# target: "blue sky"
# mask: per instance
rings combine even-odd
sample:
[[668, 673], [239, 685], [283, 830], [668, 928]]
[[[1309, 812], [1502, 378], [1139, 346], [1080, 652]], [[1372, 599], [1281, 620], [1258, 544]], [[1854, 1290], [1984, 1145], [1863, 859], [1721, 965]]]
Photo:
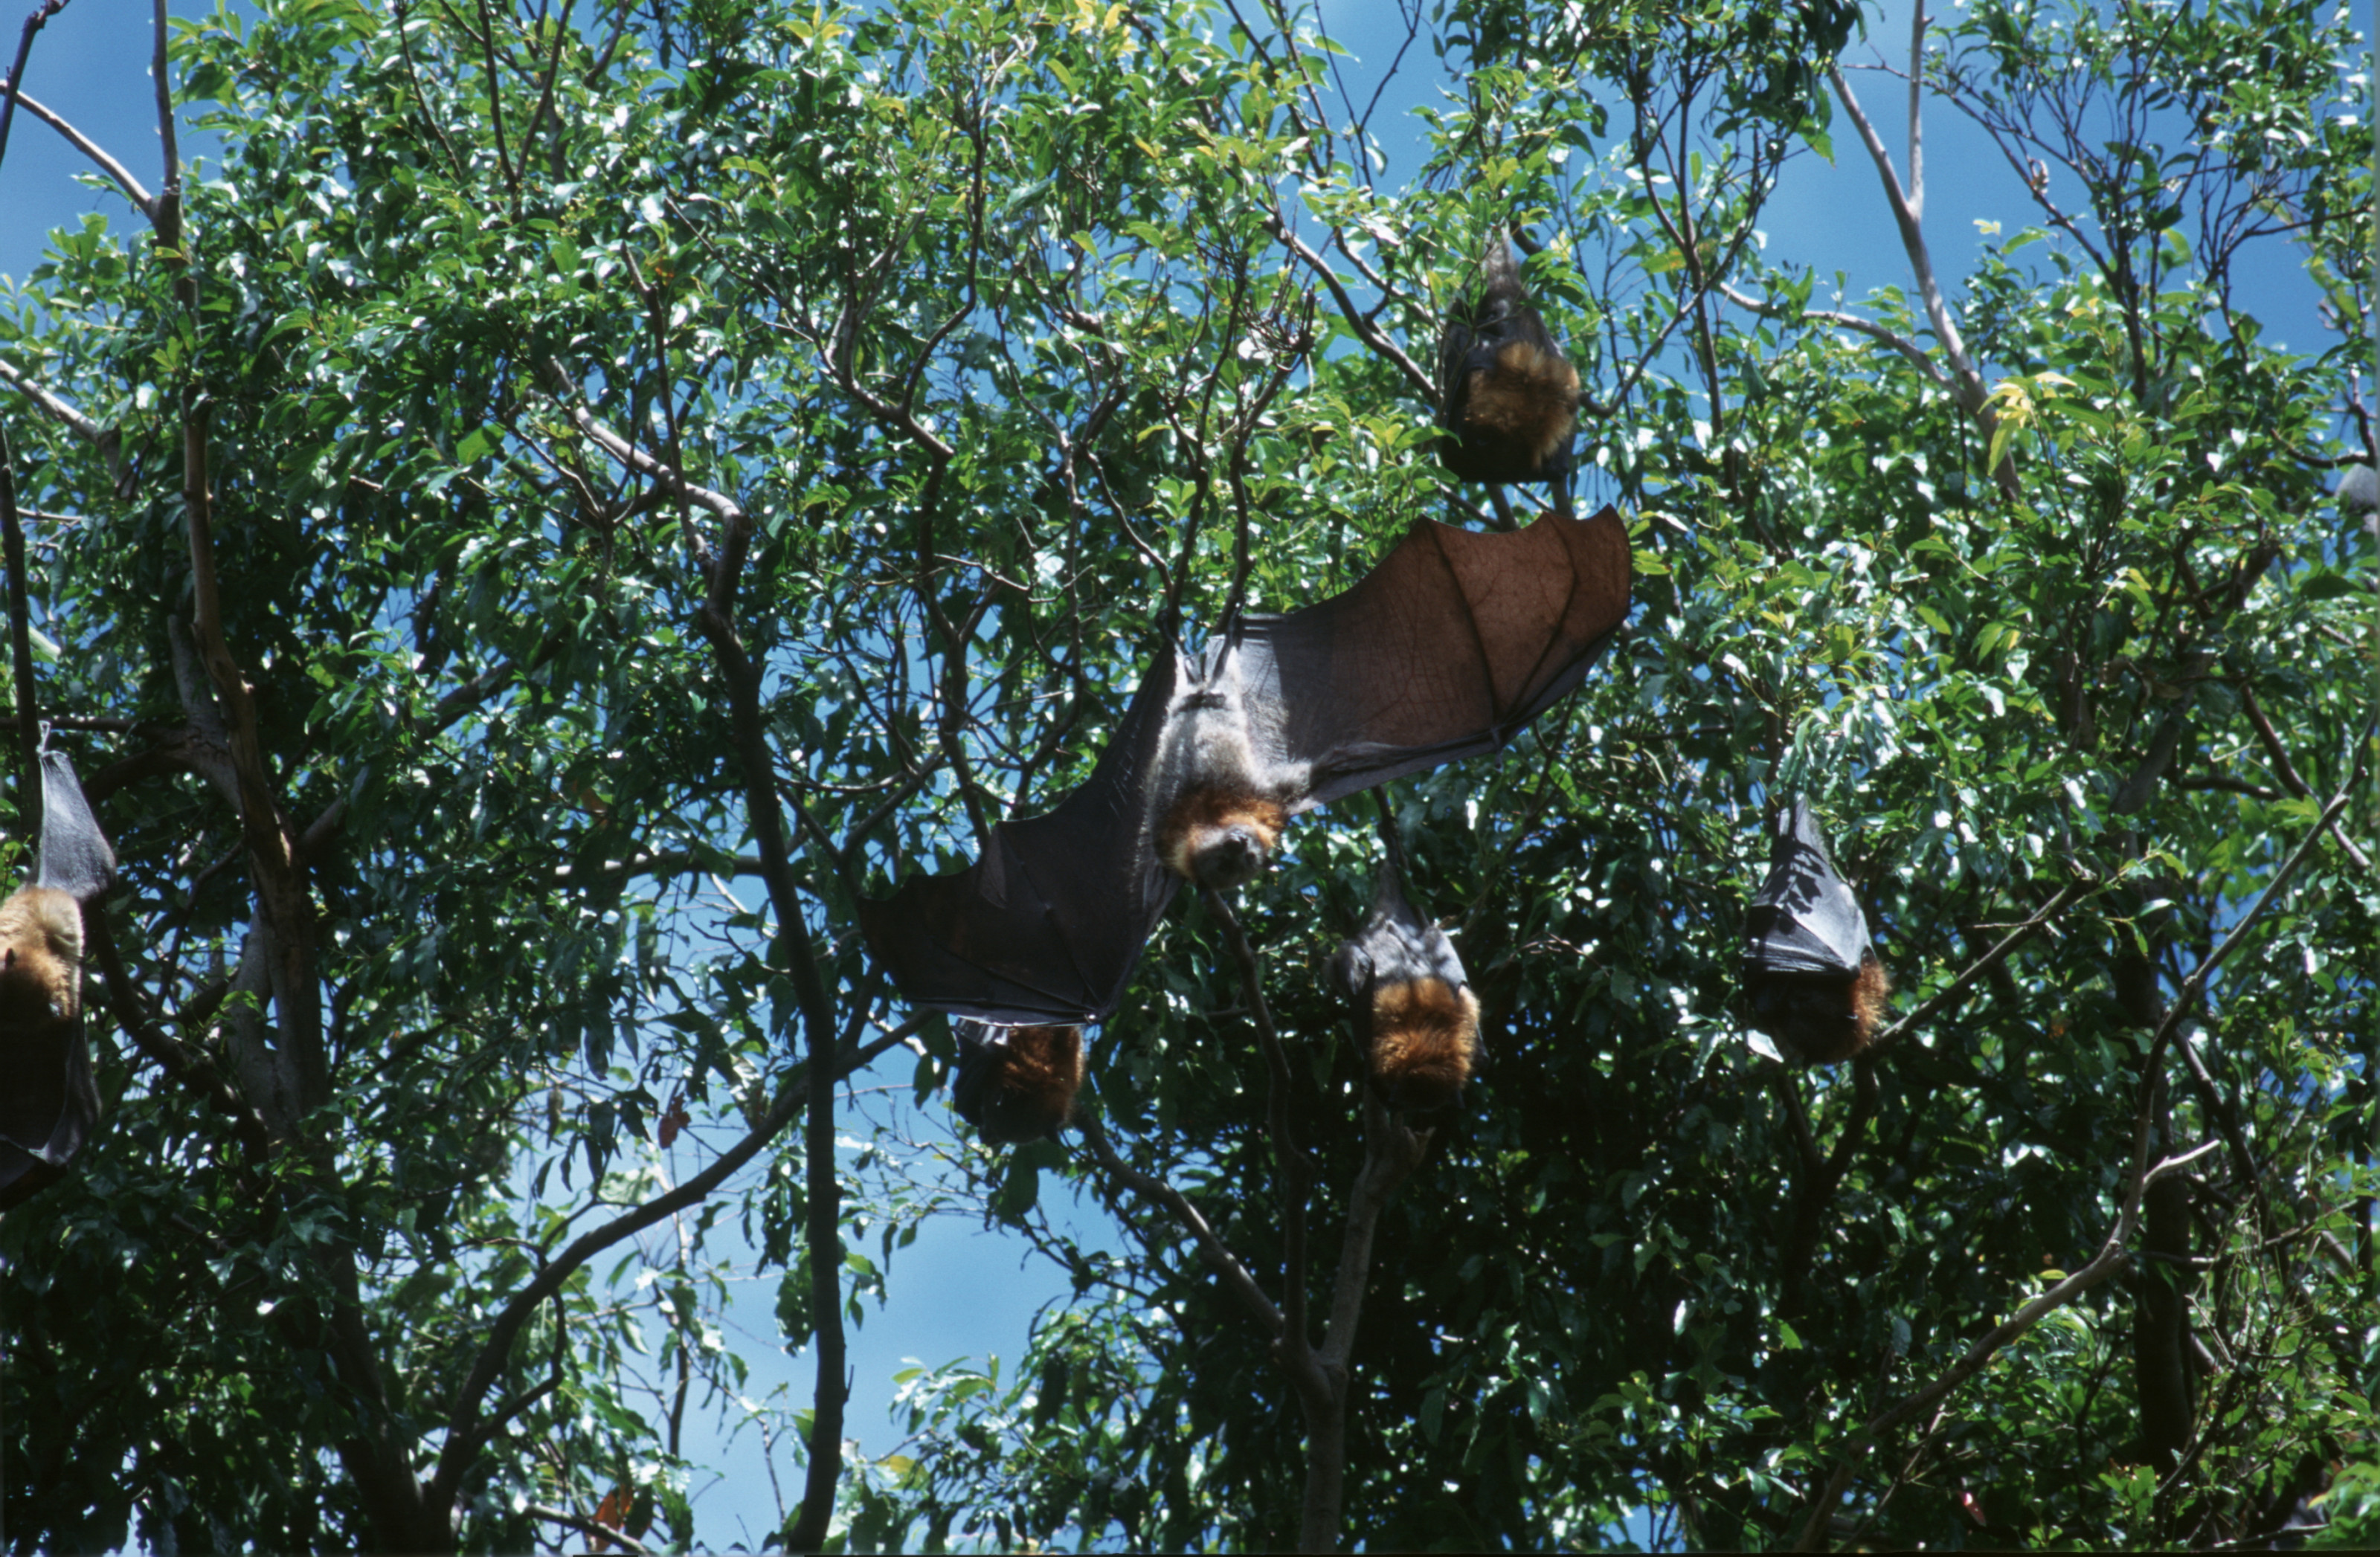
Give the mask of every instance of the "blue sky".
[[[1023, 1243], [957, 1216], [941, 1218], [892, 1260], [887, 1281], [893, 1299], [852, 1335], [855, 1386], [848, 1429], [870, 1455], [899, 1447], [887, 1418], [895, 1372], [913, 1359], [931, 1365], [999, 1356], [1006, 1371], [1022, 1354], [1034, 1314], [1066, 1293], [1062, 1273], [1034, 1260]], [[145, 9], [118, 0], [79, 0], [50, 23], [35, 42], [25, 90], [107, 147], [153, 187], [160, 182]], [[1910, 285], [1911, 272], [1865, 152], [1839, 115], [1833, 165], [1805, 151], [1792, 161], [1762, 223], [1767, 259], [1816, 270], [1822, 300], [1840, 272], [1842, 306], [1853, 307], [1875, 287]], [[1954, 296], [1989, 237], [1977, 223], [1998, 223], [2002, 238], [2031, 223], [2034, 211], [2022, 184], [1971, 123], [1940, 106], [1927, 112], [1925, 226], [1944, 284]], [[0, 276], [24, 277], [38, 260], [47, 231], [96, 210], [120, 232], [138, 228], [120, 198], [77, 183], [90, 164], [45, 125], [20, 112], [0, 168]], [[695, 1486], [704, 1538], [712, 1544], [756, 1544], [777, 1524], [777, 1503], [757, 1433], [746, 1431], [717, 1456], [724, 1478]], [[777, 1273], [754, 1277], [730, 1318], [734, 1340], [756, 1368], [747, 1394], [759, 1399], [785, 1385], [789, 1406], [808, 1401], [811, 1366], [777, 1349], [773, 1308]], [[2268, 244], [2246, 300], [2266, 321], [2268, 336], [2310, 351], [2322, 345], [2312, 294], [2289, 247]], [[1321, 10], [1337, 41], [1359, 56], [1343, 67], [1353, 97], [1367, 101], [1375, 84], [1371, 65], [1392, 54], [1396, 7], [1373, 0], [1327, 0]], [[1414, 104], [1434, 101], [1442, 90], [1433, 56], [1414, 50], [1373, 122], [1390, 138], [1385, 183], [1395, 184], [1417, 166], [1419, 138], [1397, 130]], [[886, 1088], [892, 1101], [866, 1112], [893, 1118], [924, 1149], [960, 1153], [941, 1099], [916, 1112], [901, 1101], [913, 1060], [897, 1049], [860, 1083]], [[1853, 70], [1852, 84], [1898, 161], [1906, 151], [1905, 88], [1890, 76]], [[1870, 30], [1851, 62], [1905, 61], [1907, 11], [1870, 10]], [[1095, 1240], [1119, 1241], [1099, 1209], [1071, 1204], [1052, 1209]], [[789, 1457], [780, 1457], [776, 1480], [790, 1492], [799, 1480]], [[185, 136], [185, 156], [207, 156], [208, 141]], [[176, 0], [177, 13], [208, 8]]]

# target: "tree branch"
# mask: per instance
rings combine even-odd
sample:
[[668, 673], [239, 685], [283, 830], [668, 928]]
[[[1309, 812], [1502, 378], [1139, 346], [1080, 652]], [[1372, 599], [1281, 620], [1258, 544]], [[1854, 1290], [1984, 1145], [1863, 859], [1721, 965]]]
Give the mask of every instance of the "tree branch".
[[156, 197], [150, 193], [128, 168], [61, 116], [19, 90], [15, 101], [52, 127], [100, 167], [152, 224], [156, 219]]
[[1924, 348], [1913, 341], [1884, 326], [1860, 317], [1831, 310], [1803, 308], [1797, 311], [1774, 303], [1751, 298], [1722, 281], [1717, 289], [1730, 301], [1768, 319], [1814, 319], [1861, 332], [1898, 351], [1938, 388], [1956, 394], [1958, 388]]
[[[1989, 440], [1998, 426], [1980, 375], [1971, 361], [1941, 292], [1917, 215], [1892, 168], [1888, 153], [1838, 67], [1830, 63], [1826, 73], [1873, 161], [1913, 270], [1926, 314], [1946, 355], [1958, 400]], [[1993, 473], [2006, 494], [2013, 497], [2017, 486], [2013, 462], [2005, 455]]]
[[2092, 881], [2076, 881], [2062, 888], [2046, 906], [2017, 927], [1969, 968], [1916, 1009], [1889, 1025], [1870, 1045], [1871, 1052], [1879, 1050], [1911, 1030], [1928, 1021], [1974, 983], [2008, 958], [2017, 947], [2034, 934], [2054, 916], [2097, 884]]
[[1087, 1116], [1076, 1120], [1076, 1127], [1104, 1172], [1144, 1197], [1164, 1207], [1190, 1233], [1203, 1260], [1220, 1275], [1223, 1284], [1273, 1339], [1283, 1334], [1281, 1312], [1263, 1292], [1252, 1273], [1214, 1232], [1192, 1202], [1169, 1182], [1134, 1168], [1119, 1155], [1098, 1119]]

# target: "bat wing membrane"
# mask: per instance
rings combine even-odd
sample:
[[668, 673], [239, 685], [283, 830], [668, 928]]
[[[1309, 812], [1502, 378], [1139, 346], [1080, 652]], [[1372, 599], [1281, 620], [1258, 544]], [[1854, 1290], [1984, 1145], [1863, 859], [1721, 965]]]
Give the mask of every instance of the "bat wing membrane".
[[1159, 866], [1150, 843], [1149, 779], [1177, 680], [1177, 659], [1169, 646], [1152, 666], [1088, 779], [1045, 815], [997, 824], [978, 861], [962, 872], [906, 880], [892, 897], [861, 903], [862, 928], [905, 996], [916, 1006], [1003, 1025], [1069, 1024], [1098, 1020], [1117, 1004], [1150, 928], [1171, 899], [1177, 879]]
[[1548, 513], [1517, 534], [1487, 535], [1423, 520], [1360, 582], [1342, 594], [1284, 616], [1248, 618], [1233, 644], [1253, 740], [1275, 762], [1305, 768], [1309, 776], [1294, 812], [1462, 756], [1498, 748], [1581, 681], [1629, 610], [1632, 562], [1624, 527], [1609, 507], [1587, 521]]
[[1864, 916], [1854, 896], [1834, 869], [1805, 799], [1797, 798], [1779, 827], [1773, 845], [1770, 874], [1753, 900], [1747, 916], [1748, 957], [1765, 972], [1854, 975], [1871, 946]]
[[92, 813], [66, 752], [44, 750], [40, 754], [43, 800], [42, 821], [35, 877], [38, 885], [64, 890], [85, 903], [99, 896], [114, 882], [116, 863], [113, 850]]

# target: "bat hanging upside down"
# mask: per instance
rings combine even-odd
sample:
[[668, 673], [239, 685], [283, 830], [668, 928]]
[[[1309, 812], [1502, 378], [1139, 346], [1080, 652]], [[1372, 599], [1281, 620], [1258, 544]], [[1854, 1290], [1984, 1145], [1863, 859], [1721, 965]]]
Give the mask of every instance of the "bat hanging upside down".
[[1391, 821], [1384, 815], [1380, 830], [1386, 845], [1370, 916], [1362, 930], [1340, 947], [1330, 966], [1330, 981], [1348, 997], [1354, 1009], [1370, 1086], [1390, 1108], [1420, 1112], [1441, 1110], [1458, 1102], [1479, 1054], [1479, 1008], [1456, 951], [1443, 930], [1415, 910], [1402, 888], [1402, 852]]
[[1889, 991], [1889, 980], [1873, 947], [1864, 914], [1849, 887], [1836, 872], [1805, 799], [1798, 797], [1773, 823], [1770, 872], [1748, 910], [1742, 970], [1753, 1025], [1775, 1039], [1787, 1058], [1804, 1064], [1835, 1064], [1865, 1049], [1873, 1038]]
[[961, 1116], [976, 1126], [985, 1144], [1002, 1145], [1053, 1136], [1072, 1119], [1074, 1102], [1086, 1075], [1082, 1027], [1072, 1025], [998, 1027], [962, 1019], [951, 1024], [960, 1050], [952, 1099]]
[[14, 1205], [59, 1178], [96, 1122], [99, 1105], [81, 1017], [82, 904], [100, 896], [114, 879], [115, 856], [90, 809], [66, 754], [44, 750], [39, 756], [43, 803], [36, 879], [0, 903], [0, 1209]]
[[1163, 645], [1088, 778], [1046, 815], [996, 825], [976, 863], [953, 875], [909, 878], [889, 898], [861, 902], [861, 922], [871, 946], [912, 1005], [1007, 1027], [1075, 1026], [1104, 1019], [1119, 1002], [1148, 934], [1183, 881], [1229, 890], [1262, 873], [1290, 817], [1330, 801], [1467, 754], [1499, 748], [1579, 682], [1628, 610], [1632, 557], [1622, 524], [1609, 509], [1585, 522], [1550, 513], [1518, 534], [1485, 535], [1423, 521], [1349, 591], [1283, 616], [1252, 616], [1222, 627], [1194, 663]]
[[1480, 296], [1451, 309], [1440, 338], [1439, 365], [1439, 422], [1448, 434], [1438, 441], [1441, 461], [1458, 478], [1488, 483], [1550, 482], [1557, 510], [1569, 513], [1573, 434], [1580, 400], [1580, 379], [1548, 331], [1522, 283], [1520, 268], [1507, 241], [1500, 235], [1491, 239], [1483, 260], [1484, 287]]

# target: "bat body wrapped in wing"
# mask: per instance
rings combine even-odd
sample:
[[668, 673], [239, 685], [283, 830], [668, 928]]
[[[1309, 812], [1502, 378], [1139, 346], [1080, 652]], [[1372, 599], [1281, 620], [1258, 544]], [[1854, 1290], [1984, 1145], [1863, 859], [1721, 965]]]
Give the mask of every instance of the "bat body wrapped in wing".
[[1453, 946], [1442, 929], [1415, 911], [1402, 890], [1398, 851], [1392, 847], [1381, 865], [1371, 912], [1364, 927], [1340, 947], [1330, 964], [1330, 981], [1351, 1001], [1366, 1058], [1368, 1082], [1390, 1108], [1420, 1112], [1443, 1109], [1458, 1102], [1479, 1055], [1479, 1006]]
[[99, 897], [114, 879], [115, 856], [92, 815], [65, 753], [41, 753], [43, 806], [36, 878], [0, 904], [0, 1209], [15, 1204], [58, 1179], [96, 1123], [99, 1101], [82, 1024], [80, 984], [83, 947], [82, 904]]
[[889, 898], [861, 903], [862, 929], [912, 1005], [1003, 1026], [1077, 1025], [1103, 1019], [1119, 1001], [1148, 934], [1182, 881], [1227, 890], [1260, 874], [1289, 817], [1341, 796], [1505, 742], [1577, 683], [1628, 612], [1631, 562], [1625, 529], [1609, 509], [1585, 522], [1549, 513], [1519, 534], [1483, 535], [1423, 521], [1349, 591], [1283, 616], [1250, 616], [1220, 631], [1193, 667], [1163, 645], [1088, 779], [1045, 815], [997, 825], [977, 863], [953, 875], [908, 879]]
[[1872, 944], [1864, 913], [1850, 887], [1836, 872], [1806, 800], [1797, 797], [1774, 821], [1770, 871], [1748, 910], [1742, 971], [1753, 1025], [1775, 1039], [1787, 1057], [1806, 1064], [1834, 1064], [1859, 1053], [1872, 1040], [1888, 992], [1888, 980]]
[[1442, 464], [1463, 480], [1500, 483], [1553, 482], [1558, 504], [1567, 510], [1567, 489], [1572, 471], [1572, 441], [1580, 398], [1580, 379], [1549, 333], [1523, 285], [1520, 269], [1509, 245], [1500, 235], [1491, 239], [1484, 259], [1482, 293], [1451, 309], [1440, 337], [1439, 363], [1439, 422], [1448, 434], [1438, 441]]
[[1071, 1025], [997, 1027], [962, 1019], [952, 1025], [960, 1050], [952, 1099], [961, 1116], [976, 1126], [986, 1144], [1003, 1145], [1052, 1136], [1072, 1119], [1074, 1102], [1086, 1074], [1082, 1027]]

